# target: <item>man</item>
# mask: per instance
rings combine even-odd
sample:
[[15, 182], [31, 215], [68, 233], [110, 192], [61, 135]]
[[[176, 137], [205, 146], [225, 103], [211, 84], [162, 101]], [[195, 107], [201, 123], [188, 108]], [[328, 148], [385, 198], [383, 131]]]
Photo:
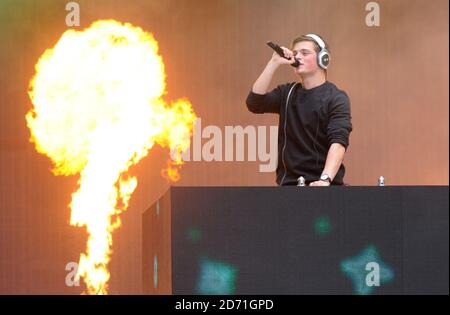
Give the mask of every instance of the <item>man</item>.
[[[342, 162], [349, 143], [349, 135], [352, 130], [350, 104], [349, 98], [346, 93], [327, 80], [327, 69], [329, 61], [329, 54], [327, 45], [320, 37], [314, 34], [309, 34], [298, 37], [294, 40], [291, 46], [292, 50], [282, 47], [285, 58], [274, 53], [264, 70], [254, 84], [246, 102], [249, 110], [254, 113], [279, 113], [278, 156], [278, 164], [276, 172], [276, 182], [280, 185], [297, 185], [300, 176], [304, 177], [306, 185], [315, 186], [344, 185], [345, 168]], [[268, 89], [275, 71], [282, 65], [290, 65], [296, 62], [300, 63], [293, 71], [299, 78], [298, 82], [280, 85], [269, 93]]]

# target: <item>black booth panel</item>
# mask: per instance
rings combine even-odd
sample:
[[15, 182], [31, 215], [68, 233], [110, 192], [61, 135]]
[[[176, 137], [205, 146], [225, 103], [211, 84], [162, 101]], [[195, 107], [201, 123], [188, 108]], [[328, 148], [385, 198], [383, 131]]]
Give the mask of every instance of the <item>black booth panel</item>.
[[[419, 188], [397, 187], [346, 187], [312, 188], [282, 187], [174, 187], [172, 191], [172, 254], [173, 294], [182, 294], [386, 294], [448, 292], [448, 280], [436, 283], [437, 270], [429, 271], [430, 267], [438, 269], [447, 264], [442, 273], [448, 275], [448, 213], [441, 209], [448, 209], [448, 187]], [[368, 272], [364, 267], [369, 260], [373, 260], [381, 265], [381, 286], [370, 288], [360, 284]], [[427, 244], [435, 242], [439, 243], [430, 248]], [[427, 228], [421, 227], [420, 222], [426, 224]], [[413, 279], [417, 274], [421, 279]]]

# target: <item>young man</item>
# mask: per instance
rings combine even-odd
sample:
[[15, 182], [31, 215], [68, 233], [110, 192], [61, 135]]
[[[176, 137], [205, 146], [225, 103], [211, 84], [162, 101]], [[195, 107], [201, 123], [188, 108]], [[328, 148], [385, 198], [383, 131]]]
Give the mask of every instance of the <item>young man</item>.
[[[297, 185], [300, 176], [304, 177], [306, 185], [315, 186], [344, 185], [345, 168], [342, 162], [349, 143], [349, 135], [352, 130], [350, 104], [347, 94], [326, 79], [326, 73], [329, 62], [329, 54], [326, 43], [318, 36], [313, 33], [296, 38], [292, 44], [292, 50], [282, 47], [286, 59], [274, 53], [264, 70], [254, 84], [246, 102], [249, 110], [254, 113], [279, 113], [278, 156], [278, 164], [276, 172], [276, 182], [280, 185]], [[298, 82], [280, 85], [269, 93], [268, 89], [275, 71], [282, 65], [293, 65], [297, 60], [299, 64], [294, 70], [295, 74], [299, 76]]]

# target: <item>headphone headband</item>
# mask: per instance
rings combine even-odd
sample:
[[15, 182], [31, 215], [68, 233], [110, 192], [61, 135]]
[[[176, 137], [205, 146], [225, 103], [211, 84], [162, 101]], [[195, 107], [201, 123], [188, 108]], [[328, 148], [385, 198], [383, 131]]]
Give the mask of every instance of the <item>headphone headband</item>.
[[322, 50], [326, 48], [326, 46], [324, 42], [318, 35], [312, 34], [307, 34], [306, 36], [311, 38], [312, 39], [318, 44], [321, 49]]

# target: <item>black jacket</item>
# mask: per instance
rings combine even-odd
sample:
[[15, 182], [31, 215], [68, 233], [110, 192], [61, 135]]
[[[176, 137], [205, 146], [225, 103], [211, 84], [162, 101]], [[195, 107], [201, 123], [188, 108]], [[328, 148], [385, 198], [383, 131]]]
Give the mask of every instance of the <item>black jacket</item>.
[[[265, 95], [261, 95], [250, 92], [246, 102], [249, 110], [254, 113], [279, 113], [278, 154], [278, 161], [276, 182], [280, 185], [297, 185], [299, 176], [303, 176], [308, 184], [319, 179], [325, 165], [328, 150], [332, 143], [340, 143], [347, 149], [349, 142], [349, 135], [352, 130], [350, 103], [348, 96], [344, 91], [340, 90], [332, 83], [327, 81], [323, 84], [312, 89], [306, 90], [300, 84], [292, 83], [281, 85]], [[346, 167], [342, 164], [332, 183], [336, 185], [342, 185]], [[288, 94], [293, 86], [292, 90], [287, 104]]]

